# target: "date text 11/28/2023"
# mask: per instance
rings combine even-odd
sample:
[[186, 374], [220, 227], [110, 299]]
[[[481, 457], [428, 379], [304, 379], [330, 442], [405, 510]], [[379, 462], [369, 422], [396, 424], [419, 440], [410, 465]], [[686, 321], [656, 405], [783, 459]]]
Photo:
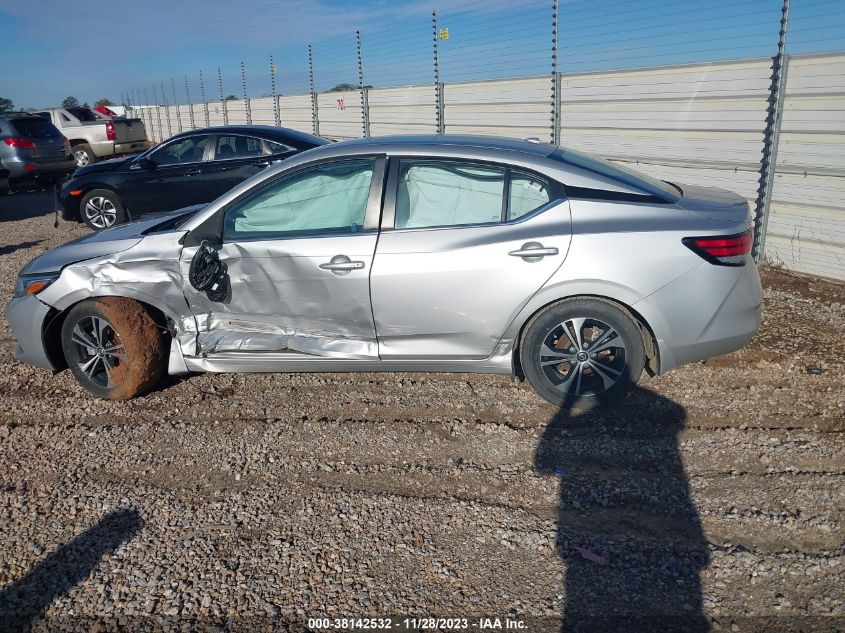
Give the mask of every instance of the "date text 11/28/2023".
[[425, 618], [403, 617], [385, 617], [383, 618], [308, 618], [308, 629], [313, 630], [431, 630], [435, 631], [446, 630], [525, 630], [528, 626], [524, 621], [514, 618], [485, 617], [471, 618], [443, 618], [431, 617]]

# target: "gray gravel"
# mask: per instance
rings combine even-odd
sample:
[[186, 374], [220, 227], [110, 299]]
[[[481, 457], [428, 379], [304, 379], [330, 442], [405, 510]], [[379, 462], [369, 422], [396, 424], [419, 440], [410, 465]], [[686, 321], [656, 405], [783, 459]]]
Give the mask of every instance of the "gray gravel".
[[[767, 270], [764, 326], [753, 343], [739, 352], [650, 379], [622, 407], [566, 417], [508, 377], [440, 374], [200, 375], [173, 381], [143, 399], [107, 403], [87, 397], [67, 372], [55, 376], [15, 362], [9, 327], [3, 322], [0, 366], [0, 631], [32, 624], [35, 630], [302, 630], [309, 617], [430, 616], [469, 618], [469, 628], [482, 617], [522, 619], [530, 631], [559, 630], [565, 613], [567, 630], [845, 630], [844, 435], [845, 287]], [[21, 194], [0, 198], [0, 286], [8, 297], [18, 268], [41, 251], [87, 231], [65, 223], [54, 230], [46, 194]]]

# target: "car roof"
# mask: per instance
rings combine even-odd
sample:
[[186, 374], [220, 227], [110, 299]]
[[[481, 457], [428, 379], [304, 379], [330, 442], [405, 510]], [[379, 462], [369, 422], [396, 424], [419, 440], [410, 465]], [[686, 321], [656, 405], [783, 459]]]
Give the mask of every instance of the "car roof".
[[387, 151], [401, 151], [400, 147], [415, 147], [448, 146], [472, 149], [510, 151], [514, 151], [539, 157], [547, 157], [556, 149], [553, 145], [539, 141], [492, 136], [466, 135], [432, 134], [434, 135], [399, 135], [367, 138], [345, 141], [332, 147], [349, 147], [358, 145], [367, 147], [369, 152], [383, 149]]
[[326, 139], [293, 129], [267, 125], [225, 125], [200, 128], [174, 135], [172, 138], [195, 134], [209, 133], [220, 134], [236, 134], [251, 135], [296, 141], [310, 145], [322, 145], [330, 142]]

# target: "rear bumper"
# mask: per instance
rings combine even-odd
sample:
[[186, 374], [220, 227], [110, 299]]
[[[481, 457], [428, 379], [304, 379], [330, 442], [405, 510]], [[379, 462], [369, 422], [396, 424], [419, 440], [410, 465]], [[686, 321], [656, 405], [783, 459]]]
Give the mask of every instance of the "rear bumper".
[[122, 143], [116, 143], [111, 141], [101, 142], [91, 144], [92, 152], [99, 158], [115, 158], [121, 155], [143, 151], [147, 149], [150, 145], [149, 140], [141, 140]]
[[15, 357], [25, 363], [39, 367], [54, 370], [53, 365], [46, 352], [43, 338], [44, 322], [51, 308], [40, 301], [34, 295], [12, 298], [5, 308], [5, 317], [11, 328], [16, 341]]
[[65, 161], [41, 162], [35, 160], [29, 161], [4, 159], [4, 166], [9, 170], [9, 179], [12, 184], [16, 183], [40, 181], [55, 181], [63, 179], [75, 171], [76, 165], [74, 158]]
[[741, 267], [724, 267], [704, 263], [632, 306], [648, 321], [654, 331], [660, 354], [660, 374], [677, 366], [732, 352], [747, 344], [757, 332], [762, 319], [762, 289], [757, 268], [752, 261]]

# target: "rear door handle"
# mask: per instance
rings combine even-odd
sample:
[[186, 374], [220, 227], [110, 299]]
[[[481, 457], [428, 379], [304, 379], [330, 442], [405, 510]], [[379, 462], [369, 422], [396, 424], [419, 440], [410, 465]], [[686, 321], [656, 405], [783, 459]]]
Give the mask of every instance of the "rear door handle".
[[198, 168], [192, 168], [183, 173], [185, 174], [183, 175], [190, 176], [198, 175], [202, 174], [202, 170]]
[[330, 271], [338, 275], [345, 275], [354, 270], [364, 269], [365, 265], [363, 261], [354, 261], [344, 255], [336, 255], [328, 262], [319, 265], [319, 268]]
[[522, 245], [520, 249], [508, 252], [510, 256], [520, 257], [527, 261], [538, 261], [547, 256], [559, 255], [559, 249], [555, 247], [544, 247], [540, 242], [529, 242]]

